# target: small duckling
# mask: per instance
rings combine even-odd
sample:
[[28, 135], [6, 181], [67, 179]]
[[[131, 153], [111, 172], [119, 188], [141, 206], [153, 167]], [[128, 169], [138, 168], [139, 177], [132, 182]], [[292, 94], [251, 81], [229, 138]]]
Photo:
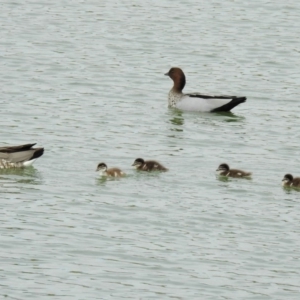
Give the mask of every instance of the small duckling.
[[285, 187], [294, 187], [299, 188], [300, 186], [300, 178], [298, 177], [294, 178], [291, 174], [286, 174], [282, 180], [282, 185]]
[[158, 162], [156, 161], [151, 160], [145, 161], [141, 158], [137, 158], [132, 165], [133, 166], [135, 166], [137, 170], [148, 171], [168, 171], [168, 169], [166, 168]]
[[125, 175], [125, 173], [118, 168], [113, 168], [107, 169], [107, 165], [104, 163], [99, 163], [97, 167], [96, 172], [99, 171], [99, 173], [101, 176], [116, 177], [121, 177]]
[[252, 173], [243, 171], [242, 170], [234, 169], [230, 169], [228, 165], [228, 164], [223, 163], [225, 164], [221, 164], [216, 171], [217, 171], [220, 176], [232, 177], [239, 178], [245, 177], [249, 177], [253, 174]]

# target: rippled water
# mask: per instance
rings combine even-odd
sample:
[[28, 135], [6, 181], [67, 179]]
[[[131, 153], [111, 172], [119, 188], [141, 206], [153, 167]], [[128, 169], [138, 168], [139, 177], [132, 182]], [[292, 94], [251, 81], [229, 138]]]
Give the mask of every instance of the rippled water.
[[[299, 1], [173, 1], [66, 1], [4, 1], [0, 2], [1, 68], [1, 145], [14, 145], [33, 142], [45, 147], [45, 154], [30, 169], [0, 171], [1, 238], [0, 243], [0, 296], [7, 299], [279, 299], [299, 299], [300, 239], [300, 192], [293, 190], [283, 190], [281, 180], [285, 173], [299, 174], [299, 92], [300, 88]], [[163, 74], [172, 66], [182, 67], [188, 77], [185, 91], [245, 95], [248, 101], [234, 109], [233, 114], [208, 114], [184, 113], [167, 108], [167, 94], [172, 84]], [[140, 174], [131, 169], [131, 164], [136, 157], [155, 158], [171, 169], [165, 174]], [[221, 162], [253, 172], [253, 180], [219, 180], [214, 171]], [[98, 179], [94, 169], [100, 161], [122, 168], [129, 176], [119, 180]]]

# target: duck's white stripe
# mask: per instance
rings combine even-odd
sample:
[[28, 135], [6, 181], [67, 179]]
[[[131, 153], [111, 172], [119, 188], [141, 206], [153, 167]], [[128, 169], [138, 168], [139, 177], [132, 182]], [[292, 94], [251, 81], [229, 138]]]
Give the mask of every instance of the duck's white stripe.
[[187, 96], [183, 96], [176, 104], [176, 108], [187, 111], [196, 111], [209, 112], [228, 103], [232, 101], [232, 99], [220, 99], [216, 98], [212, 99], [206, 99], [194, 97], [190, 97], [186, 95]]
[[25, 162], [23, 162], [23, 166], [26, 167], [31, 166], [36, 160], [37, 159], [33, 159]]

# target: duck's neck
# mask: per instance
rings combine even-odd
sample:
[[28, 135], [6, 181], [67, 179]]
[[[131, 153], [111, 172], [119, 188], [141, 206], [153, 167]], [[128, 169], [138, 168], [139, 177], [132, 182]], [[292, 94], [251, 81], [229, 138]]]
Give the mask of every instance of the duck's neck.
[[180, 74], [180, 76], [178, 76], [174, 78], [173, 77], [174, 84], [172, 90], [177, 93], [182, 93], [183, 88], [184, 89], [186, 82], [185, 76], [184, 74]]
[[183, 95], [182, 91], [185, 85], [186, 81], [185, 76], [184, 74], [180, 74], [180, 76], [172, 77], [174, 84], [172, 88], [169, 93], [168, 102], [169, 106], [171, 107], [175, 107], [177, 103], [178, 102], [180, 101]]

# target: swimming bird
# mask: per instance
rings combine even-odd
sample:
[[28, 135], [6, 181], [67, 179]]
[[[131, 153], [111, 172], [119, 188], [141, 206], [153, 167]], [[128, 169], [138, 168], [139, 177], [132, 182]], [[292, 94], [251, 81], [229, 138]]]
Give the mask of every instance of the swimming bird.
[[121, 177], [125, 175], [125, 173], [118, 168], [112, 168], [108, 169], [106, 164], [104, 163], [99, 163], [97, 167], [96, 172], [98, 171], [101, 176], [114, 177]]
[[163, 166], [163, 165], [156, 161], [152, 160], [145, 161], [145, 160], [141, 158], [137, 158], [132, 165], [133, 166], [135, 166], [137, 170], [148, 171], [168, 171], [168, 169]]
[[36, 159], [43, 155], [44, 151], [44, 148], [32, 148], [35, 144], [36, 143], [32, 144], [28, 144], [17, 146], [10, 146], [0, 147], [0, 169], [4, 169], [17, 168], [27, 167], [32, 165]]
[[230, 169], [228, 165], [224, 163], [220, 165], [216, 171], [217, 171], [220, 176], [232, 177], [239, 178], [245, 177], [249, 177], [253, 174], [252, 173], [243, 171], [242, 170], [234, 169]]
[[245, 102], [247, 98], [246, 97], [228, 96], [216, 96], [206, 95], [195, 93], [189, 94], [185, 94], [182, 92], [186, 84], [186, 80], [184, 72], [179, 68], [173, 67], [165, 75], [170, 77], [173, 80], [174, 84], [168, 95], [168, 103], [170, 107], [174, 107], [182, 110], [189, 111], [208, 112], [212, 112], [229, 111], [241, 103]]
[[286, 187], [300, 187], [300, 178], [298, 177], [294, 178], [291, 174], [286, 174], [282, 180], [282, 185]]

